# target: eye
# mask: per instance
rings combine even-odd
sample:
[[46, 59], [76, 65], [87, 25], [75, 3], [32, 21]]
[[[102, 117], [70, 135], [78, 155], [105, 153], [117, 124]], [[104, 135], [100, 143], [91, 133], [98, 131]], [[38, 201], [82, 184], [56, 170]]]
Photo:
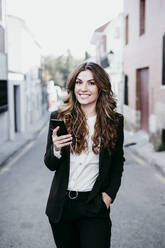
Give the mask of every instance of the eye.
[[82, 82], [80, 80], [76, 80], [76, 84], [81, 84]]
[[90, 86], [91, 85], [95, 85], [95, 81], [89, 81]]

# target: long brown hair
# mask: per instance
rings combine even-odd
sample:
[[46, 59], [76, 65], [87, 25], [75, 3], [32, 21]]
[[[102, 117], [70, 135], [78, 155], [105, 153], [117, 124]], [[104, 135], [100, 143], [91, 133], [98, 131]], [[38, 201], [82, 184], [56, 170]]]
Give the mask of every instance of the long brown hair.
[[74, 90], [76, 79], [80, 72], [88, 70], [92, 72], [95, 82], [95, 83], [98, 88], [99, 93], [96, 105], [96, 112], [97, 114], [94, 132], [92, 139], [93, 142], [92, 149], [95, 154], [99, 153], [100, 149], [106, 148], [110, 154], [115, 145], [117, 133], [117, 129], [118, 119], [116, 115], [116, 101], [112, 92], [110, 80], [108, 75], [102, 67], [97, 64], [93, 62], [85, 62], [77, 67], [70, 76], [67, 83], [67, 88], [68, 94], [64, 101], [64, 105], [61, 106], [58, 112], [58, 118], [64, 120], [66, 126], [69, 133], [72, 134], [73, 139], [71, 152], [78, 154], [88, 149], [88, 145], [87, 138], [88, 132], [85, 114], [82, 110], [80, 105], [75, 96]]

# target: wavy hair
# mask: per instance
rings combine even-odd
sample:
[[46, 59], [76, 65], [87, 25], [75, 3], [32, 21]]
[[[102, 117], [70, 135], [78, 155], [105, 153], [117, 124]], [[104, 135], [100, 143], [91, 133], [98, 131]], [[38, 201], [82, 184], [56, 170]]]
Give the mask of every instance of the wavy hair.
[[88, 151], [88, 144], [87, 140], [88, 134], [87, 122], [86, 121], [85, 114], [82, 110], [80, 105], [76, 98], [74, 91], [77, 76], [83, 71], [90, 70], [93, 76], [97, 87], [99, 92], [98, 97], [96, 104], [96, 121], [94, 129], [94, 133], [92, 137], [92, 149], [95, 154], [99, 153], [100, 149], [107, 148], [110, 155], [115, 146], [117, 134], [118, 117], [117, 117], [115, 109], [116, 109], [116, 100], [112, 91], [111, 86], [110, 80], [108, 75], [102, 67], [97, 64], [93, 62], [85, 62], [77, 67], [70, 76], [67, 83], [67, 87], [68, 95], [64, 100], [64, 104], [59, 108], [58, 114], [58, 118], [63, 120], [67, 128], [68, 132], [72, 135], [73, 139], [72, 141], [71, 152], [77, 154], [81, 154], [82, 151]]

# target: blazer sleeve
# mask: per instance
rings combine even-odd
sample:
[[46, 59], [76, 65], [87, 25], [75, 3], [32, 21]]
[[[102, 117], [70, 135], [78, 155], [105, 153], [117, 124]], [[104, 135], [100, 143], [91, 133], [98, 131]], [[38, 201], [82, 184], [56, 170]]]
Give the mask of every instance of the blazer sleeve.
[[112, 202], [113, 202], [115, 198], [121, 184], [121, 179], [123, 171], [123, 167], [125, 159], [124, 156], [123, 144], [124, 140], [124, 129], [123, 124], [124, 120], [123, 115], [120, 115], [120, 118], [118, 126], [117, 135], [117, 139], [115, 148], [113, 152], [112, 153], [112, 162], [111, 160], [112, 166], [110, 172], [110, 183], [106, 189], [105, 192], [112, 198]]
[[[59, 166], [61, 162], [61, 158], [57, 158], [54, 154], [53, 147], [52, 136], [51, 125], [51, 121], [50, 122], [49, 120], [49, 124], [47, 140], [46, 151], [44, 157], [44, 162], [48, 169], [52, 170], [50, 171], [55, 171]], [[51, 120], [51, 118], [57, 118], [57, 112], [52, 112], [50, 116], [50, 119]]]

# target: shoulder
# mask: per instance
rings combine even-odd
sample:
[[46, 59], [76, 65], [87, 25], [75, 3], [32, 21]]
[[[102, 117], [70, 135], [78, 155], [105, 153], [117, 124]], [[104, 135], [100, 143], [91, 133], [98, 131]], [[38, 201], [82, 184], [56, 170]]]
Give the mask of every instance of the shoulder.
[[124, 116], [120, 113], [116, 112], [116, 117], [118, 121], [117, 126], [117, 135], [119, 138], [121, 134], [122, 134], [124, 130]]
[[118, 125], [116, 126], [120, 127], [123, 126], [124, 118], [124, 116], [120, 113], [116, 112], [115, 114], [116, 116], [117, 121], [118, 119]]
[[124, 119], [124, 116], [120, 113], [116, 112], [115, 114], [117, 119], [122, 120]]
[[[116, 128], [119, 129], [124, 125], [124, 118], [123, 114], [122, 114], [118, 112], [114, 112], [113, 121], [114, 123]], [[109, 120], [111, 120], [110, 118]]]

